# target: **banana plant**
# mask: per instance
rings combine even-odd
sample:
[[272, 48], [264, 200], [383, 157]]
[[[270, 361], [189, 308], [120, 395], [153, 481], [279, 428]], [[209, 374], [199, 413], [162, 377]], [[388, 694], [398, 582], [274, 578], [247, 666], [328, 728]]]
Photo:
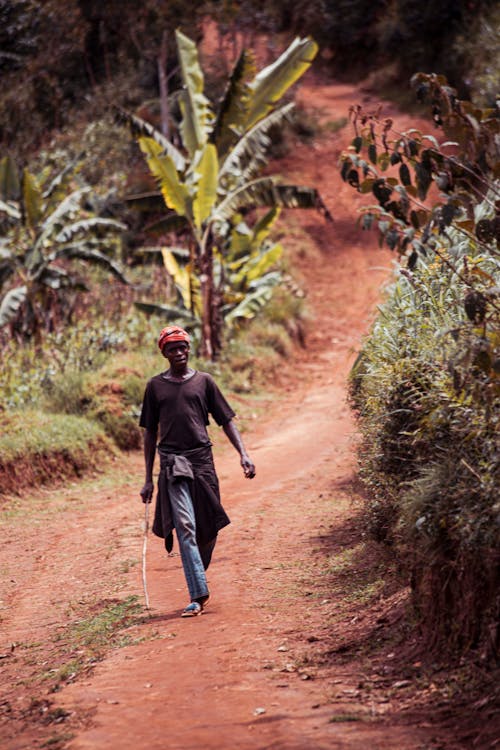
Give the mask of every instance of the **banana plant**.
[[[316, 208], [328, 219], [332, 219], [315, 188], [282, 184], [275, 176], [258, 176], [267, 159], [271, 128], [282, 125], [293, 107], [291, 103], [280, 104], [283, 96], [310, 66], [317, 52], [317, 44], [310, 38], [296, 39], [275, 62], [257, 73], [252, 53], [243, 51], [234, 68], [218, 107], [214, 108], [204, 93], [204, 79], [195, 43], [177, 30], [176, 41], [183, 88], [177, 95], [181, 114], [178, 130], [183, 147], [177, 147], [148, 123], [123, 111], [121, 117], [127, 120], [138, 140], [151, 172], [158, 182], [165, 205], [170, 211], [162, 225], [164, 230], [177, 229], [181, 220], [190, 237], [190, 260], [188, 272], [199, 279], [201, 338], [201, 355], [210, 358], [216, 357], [221, 345], [221, 321], [225, 312], [227, 322], [235, 321], [234, 305], [227, 307], [234, 275], [226, 266], [234, 261], [232, 242], [238, 240], [234, 230], [239, 212], [257, 208]], [[269, 294], [268, 284], [265, 293], [253, 290], [255, 299], [254, 312]], [[268, 255], [268, 247], [256, 249], [252, 252], [277, 260], [277, 253]], [[265, 262], [259, 264], [253, 256], [251, 261], [263, 276], [268, 270]], [[252, 281], [255, 286], [258, 281], [256, 276]]]
[[64, 322], [69, 314], [67, 302], [69, 293], [88, 290], [87, 286], [71, 268], [71, 261], [82, 261], [88, 264], [100, 266], [124, 283], [128, 283], [119, 265], [105, 253], [115, 251], [120, 243], [117, 233], [127, 228], [117, 221], [96, 216], [81, 207], [91, 189], [85, 186], [67, 193], [67, 173], [59, 175], [47, 185], [26, 169], [20, 175], [13, 160], [7, 155], [0, 162], [0, 328], [9, 324], [24, 337], [40, 340], [42, 329], [53, 327], [56, 315]]

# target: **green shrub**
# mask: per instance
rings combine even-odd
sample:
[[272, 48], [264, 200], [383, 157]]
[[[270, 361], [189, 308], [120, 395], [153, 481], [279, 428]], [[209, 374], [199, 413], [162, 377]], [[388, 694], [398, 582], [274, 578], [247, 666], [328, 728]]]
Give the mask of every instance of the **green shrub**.
[[[499, 613], [495, 590], [498, 586], [498, 566], [493, 564], [499, 540], [498, 512], [500, 408], [499, 366], [500, 343], [498, 310], [492, 305], [482, 322], [471, 320], [462, 302], [468, 291], [464, 280], [440, 256], [435, 261], [419, 265], [413, 273], [404, 270], [391, 289], [351, 376], [351, 398], [358, 412], [363, 439], [360, 455], [360, 471], [371, 492], [366, 514], [371, 533], [395, 547], [413, 585], [415, 604], [432, 639], [458, 649], [485, 644], [492, 652], [500, 645], [491, 636], [492, 623]], [[485, 277], [486, 289], [500, 274], [492, 251], [491, 256], [450, 228], [450, 251], [456, 262], [467, 253], [466, 265]]]

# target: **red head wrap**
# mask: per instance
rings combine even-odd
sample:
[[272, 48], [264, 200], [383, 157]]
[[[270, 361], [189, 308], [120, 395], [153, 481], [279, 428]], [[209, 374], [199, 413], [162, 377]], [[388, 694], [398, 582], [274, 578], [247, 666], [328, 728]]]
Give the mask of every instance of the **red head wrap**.
[[162, 352], [165, 345], [171, 342], [186, 342], [189, 346], [190, 340], [189, 334], [183, 329], [177, 326], [166, 326], [160, 333], [158, 341], [158, 346]]

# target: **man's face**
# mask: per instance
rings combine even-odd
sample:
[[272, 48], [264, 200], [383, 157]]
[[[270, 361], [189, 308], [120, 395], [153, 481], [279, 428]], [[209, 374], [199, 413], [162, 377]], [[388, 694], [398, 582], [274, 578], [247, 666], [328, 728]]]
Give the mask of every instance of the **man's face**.
[[183, 369], [187, 364], [190, 350], [189, 345], [185, 342], [172, 342], [165, 345], [162, 351], [163, 354], [168, 360], [172, 369], [175, 370]]

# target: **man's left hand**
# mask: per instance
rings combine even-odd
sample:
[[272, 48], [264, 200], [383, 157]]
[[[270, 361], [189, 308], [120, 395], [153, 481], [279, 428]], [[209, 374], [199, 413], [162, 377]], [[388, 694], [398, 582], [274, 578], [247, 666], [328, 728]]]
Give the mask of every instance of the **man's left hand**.
[[244, 472], [245, 477], [250, 479], [255, 477], [256, 471], [255, 466], [248, 456], [242, 456], [241, 460], [241, 464]]

